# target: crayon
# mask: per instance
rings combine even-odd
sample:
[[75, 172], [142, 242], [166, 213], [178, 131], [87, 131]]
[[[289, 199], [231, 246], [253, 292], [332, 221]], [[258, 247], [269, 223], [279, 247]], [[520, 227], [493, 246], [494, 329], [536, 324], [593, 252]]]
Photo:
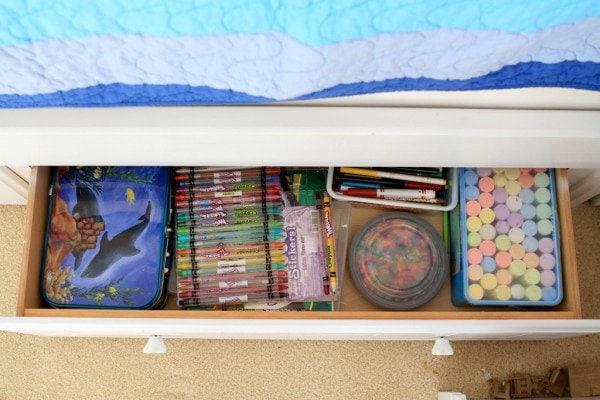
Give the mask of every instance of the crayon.
[[189, 208], [183, 208], [177, 211], [180, 212], [198, 212], [200, 213], [217, 211], [234, 212], [248, 210], [254, 210], [252, 209], [260, 210], [264, 208], [278, 208], [282, 207], [282, 202], [264, 202], [260, 201], [260, 202], [241, 204], [213, 204], [201, 205], [193, 206]]
[[188, 192], [199, 193], [224, 192], [242, 190], [259, 190], [265, 188], [276, 187], [280, 187], [280, 182], [272, 180], [270, 181], [260, 182], [246, 182], [225, 184], [207, 185], [191, 184], [187, 187], [176, 186], [176, 193], [186, 193]]
[[213, 269], [222, 267], [239, 266], [264, 265], [268, 267], [271, 263], [276, 264], [286, 264], [287, 258], [282, 255], [277, 255], [272, 257], [261, 257], [239, 258], [223, 260], [216, 260], [212, 259], [206, 260], [196, 260], [196, 261], [177, 259], [177, 266], [178, 270], [193, 269]]
[[224, 216], [236, 216], [234, 217], [248, 216], [264, 214], [280, 214], [284, 211], [280, 204], [276, 203], [269, 203], [275, 205], [255, 206], [241, 206], [234, 207], [221, 205], [215, 206], [194, 207], [187, 209], [181, 209], [177, 211], [177, 216], [184, 215], [192, 215], [201, 218], [212, 218]]
[[205, 254], [214, 254], [218, 252], [226, 252], [227, 254], [240, 253], [245, 251], [264, 250], [286, 250], [286, 244], [282, 241], [277, 242], [257, 242], [239, 243], [228, 245], [222, 244], [215, 246], [211, 246], [196, 248], [193, 246], [178, 248], [177, 253], [181, 256], [189, 254], [193, 252], [198, 255]]
[[178, 227], [185, 227], [189, 226], [202, 227], [213, 227], [242, 225], [253, 224], [262, 224], [270, 221], [274, 222], [278, 221], [283, 222], [283, 218], [281, 216], [274, 214], [256, 214], [258, 215], [234, 217], [223, 217], [200, 219], [187, 215], [177, 215], [177, 223]]
[[261, 293], [278, 292], [284, 292], [288, 289], [288, 285], [280, 285], [256, 287], [242, 288], [218, 289], [195, 290], [184, 292], [179, 292], [178, 297], [182, 299], [193, 298], [202, 298], [220, 296], [230, 296]]
[[188, 284], [178, 283], [178, 291], [181, 293], [210, 289], [221, 289], [246, 288], [250, 289], [258, 287], [262, 288], [267, 287], [272, 287], [274, 291], [275, 289], [279, 285], [287, 283], [287, 278], [269, 278], [269, 277], [245, 279], [239, 279], [215, 280], [208, 277], [203, 277], [204, 279]]
[[184, 174], [204, 172], [218, 172], [234, 170], [248, 169], [252, 169], [261, 168], [261, 166], [255, 166], [244, 168], [246, 167], [234, 166], [195, 166], [189, 167], [181, 166], [176, 168], [175, 172], [178, 174]]
[[261, 189], [253, 189], [237, 190], [218, 192], [211, 192], [203, 193], [186, 191], [177, 193], [175, 196], [176, 201], [212, 199], [235, 197], [251, 197], [273, 195], [279, 195], [281, 190], [280, 187], [268, 187]]
[[335, 255], [334, 236], [331, 209], [330, 197], [325, 193], [323, 200], [324, 234], [326, 238], [326, 256], [329, 273], [329, 281], [331, 289], [335, 294], [337, 288], [337, 283], [336, 264]]
[[202, 252], [198, 253], [193, 249], [184, 249], [178, 250], [178, 264], [187, 264], [194, 261], [198, 264], [203, 265], [204, 262], [208, 260], [220, 260], [224, 261], [232, 259], [247, 258], [255, 258], [259, 257], [263, 259], [263, 261], [268, 257], [276, 257], [285, 255], [286, 249], [284, 248], [264, 249], [251, 249], [227, 250], [223, 248], [211, 253]]
[[250, 294], [235, 296], [218, 296], [207, 298], [196, 298], [180, 299], [178, 302], [181, 307], [201, 306], [217, 304], [238, 304], [251, 302], [268, 301], [276, 301], [287, 298], [287, 293], [283, 292], [273, 292], [271, 293], [262, 293]]
[[273, 278], [287, 278], [287, 271], [283, 270], [276, 270], [272, 271], [263, 271], [244, 273], [225, 274], [213, 275], [192, 276], [182, 277], [178, 277], [177, 281], [179, 286], [189, 285], [199, 283], [201, 284], [205, 282], [210, 281], [246, 280]]
[[263, 223], [252, 223], [236, 225], [230, 225], [206, 227], [198, 226], [192, 223], [177, 228], [177, 235], [190, 235], [192, 234], [197, 235], [196, 240], [201, 235], [213, 235], [228, 232], [258, 231], [261, 230], [266, 233], [273, 228], [282, 228], [284, 223], [280, 221], [267, 221]]
[[188, 174], [188, 176], [179, 177], [174, 183], [176, 190], [183, 189], [189, 187], [194, 187], [198, 186], [207, 187], [219, 185], [251, 184], [271, 183], [280, 184], [281, 180], [279, 175], [272, 175], [256, 176], [244, 177], [237, 182], [228, 182], [216, 183], [211, 179], [206, 180], [198, 179], [191, 178]]
[[212, 172], [199, 172], [192, 169], [186, 171], [183, 169], [178, 170], [178, 172], [175, 177], [176, 182], [192, 178], [195, 180], [211, 180], [215, 183], [224, 183], [241, 182], [243, 178], [270, 175], [275, 175], [280, 173], [280, 168], [276, 167], [261, 167], [263, 168], [235, 170]]
[[189, 229], [185, 230], [177, 231], [177, 239], [178, 243], [184, 243], [188, 242], [200, 245], [200, 241], [228, 240], [241, 239], [245, 240], [250, 239], [255, 240], [256, 238], [266, 240], [263, 238], [277, 237], [281, 236], [285, 238], [286, 234], [284, 230], [281, 227], [277, 228], [268, 228], [265, 230], [263, 226], [259, 226], [258, 228], [251, 230], [217, 231], [219, 232], [201, 233], [195, 231], [192, 233]]
[[[322, 231], [318, 233], [320, 233], [322, 241], [321, 245], [323, 249], [322, 252], [324, 259], [323, 258], [324, 268], [324, 272], [322, 280], [323, 280], [323, 290], [324, 294], [328, 295], [330, 291], [329, 272], [327, 263], [326, 258], [326, 241]], [[323, 205], [320, 193], [316, 191], [315, 198], [316, 196], [315, 202], [318, 212], [320, 220], [320, 224], [322, 227], [324, 221], [323, 212]]]
[[282, 270], [286, 269], [287, 265], [284, 263], [274, 263], [276, 264], [264, 265], [253, 265], [245, 266], [241, 265], [231, 266], [225, 266], [216, 268], [196, 269], [177, 269], [177, 273], [178, 277], [188, 277], [223, 274], [234, 274], [252, 272], [264, 272]]
[[[238, 237], [209, 240], [202, 240], [190, 241], [189, 239], [179, 238], [178, 237], [177, 244], [178, 249], [183, 248], [195, 248], [199, 250], [206, 248], [210, 248], [231, 247], [242, 246], [251, 244], [280, 243], [286, 238], [286, 233], [271, 234], [265, 235], [264, 232], [259, 232], [255, 235], [249, 235]], [[247, 232], [251, 234], [255, 232]]]
[[340, 170], [341, 173], [365, 177], [378, 178], [376, 177], [408, 181], [421, 182], [426, 183], [430, 183], [442, 185], [446, 185], [446, 180], [442, 178], [436, 178], [405, 174], [396, 173], [369, 169], [348, 167], [341, 167]]
[[216, 205], [231, 205], [233, 204], [244, 205], [267, 202], [280, 201], [281, 199], [281, 194], [271, 195], [266, 194], [266, 195], [251, 196], [231, 197], [212, 198], [202, 199], [194, 199], [190, 198], [182, 200], [176, 201], [177, 207], [181, 208], [197, 206]]

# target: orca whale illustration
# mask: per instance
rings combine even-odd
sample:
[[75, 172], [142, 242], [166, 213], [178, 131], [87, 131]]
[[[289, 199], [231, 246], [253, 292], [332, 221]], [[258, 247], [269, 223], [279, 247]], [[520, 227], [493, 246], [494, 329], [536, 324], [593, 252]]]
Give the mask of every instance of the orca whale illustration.
[[[83, 185], [78, 182], [76, 184], [76, 194], [77, 202], [74, 206], [71, 215], [78, 215], [82, 218], [94, 217], [96, 222], [102, 222], [103, 220], [100, 211], [99, 203], [97, 198], [93, 191], [85, 185]], [[86, 250], [84, 247], [83, 249], [73, 252], [73, 256], [75, 257], [74, 266], [74, 270], [77, 270], [81, 263], [84, 254]]]
[[85, 185], [81, 184], [78, 181], [76, 184], [76, 194], [77, 202], [74, 206], [72, 211], [72, 215], [79, 214], [82, 218], [94, 216], [101, 216], [98, 200], [96, 196], [92, 190]]
[[151, 209], [151, 203], [149, 200], [145, 214], [138, 218], [141, 222], [119, 233], [111, 239], [108, 239], [108, 232], [105, 232], [101, 239], [99, 252], [94, 257], [81, 275], [81, 277], [92, 278], [99, 276], [111, 267], [116, 262], [125, 257], [131, 257], [139, 254], [140, 250], [133, 245], [141, 234], [147, 227], [150, 221]]

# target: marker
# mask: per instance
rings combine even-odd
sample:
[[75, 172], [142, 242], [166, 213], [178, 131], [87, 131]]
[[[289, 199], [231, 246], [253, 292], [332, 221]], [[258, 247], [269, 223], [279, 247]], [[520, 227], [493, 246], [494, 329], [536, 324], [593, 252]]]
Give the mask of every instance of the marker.
[[287, 278], [287, 271], [283, 270], [277, 270], [273, 271], [264, 271], [245, 273], [224, 274], [205, 276], [198, 276], [178, 277], [177, 281], [179, 286], [191, 285], [197, 283], [201, 284], [208, 281], [212, 282], [217, 281], [240, 280], [248, 280], [272, 278], [275, 279]]
[[230, 296], [261, 293], [278, 292], [284, 292], [288, 289], [288, 285], [280, 285], [257, 287], [240, 288], [222, 289], [216, 289], [196, 290], [178, 293], [178, 297], [182, 299], [193, 298], [202, 298], [218, 296]]
[[251, 240], [267, 238], [271, 238], [272, 235], [275, 238], [286, 237], [286, 232], [281, 228], [268, 228], [265, 230], [262, 226], [252, 230], [241, 230], [220, 232], [202, 233], [202, 234], [195, 232], [191, 233], [188, 227], [187, 232], [182, 228], [181, 232], [177, 231], [177, 239], [178, 243], [192, 243], [196, 246], [201, 246], [200, 242], [205, 241], [209, 243], [208, 241], [221, 240], [225, 239], [230, 240], [238, 239]]
[[195, 180], [212, 180], [216, 183], [221, 183], [240, 182], [240, 178], [253, 177], [264, 175], [275, 175], [280, 173], [280, 168], [276, 167], [262, 167], [260, 168], [224, 171], [212, 172], [199, 172], [193, 169], [178, 169], [175, 177], [176, 181], [186, 180], [184, 179], [191, 177]]
[[267, 272], [273, 270], [273, 271], [286, 269], [287, 265], [284, 263], [275, 263], [277, 264], [263, 265], [253, 265], [245, 266], [241, 265], [233, 266], [227, 266], [215, 268], [197, 269], [177, 269], [177, 273], [178, 277], [190, 277], [210, 275], [229, 274], [234, 274], [250, 272]]
[[211, 198], [205, 199], [194, 199], [190, 198], [182, 200], [176, 201], [177, 207], [182, 208], [197, 206], [216, 205], [229, 205], [233, 204], [244, 205], [266, 202], [281, 201], [281, 194], [273, 195], [267, 195], [232, 197]]
[[443, 190], [442, 186], [417, 182], [411, 182], [397, 181], [397, 183], [387, 182], [374, 182], [367, 180], [354, 180], [349, 178], [345, 178], [338, 181], [335, 187], [339, 192], [342, 186], [352, 188], [390, 189], [426, 189], [439, 191]]
[[374, 168], [370, 167], [361, 167], [367, 169], [374, 169], [382, 171], [392, 172], [399, 173], [404, 173], [412, 175], [423, 176], [440, 176], [443, 172], [443, 168], [439, 167], [378, 167]]
[[195, 298], [181, 299], [178, 301], [179, 305], [183, 307], [212, 305], [217, 304], [239, 304], [251, 302], [256, 302], [271, 301], [276, 302], [287, 297], [287, 293], [275, 292], [269, 293], [261, 293], [232, 296], [219, 296], [203, 298]]
[[202, 260], [190, 261], [177, 259], [177, 266], [178, 270], [193, 269], [214, 269], [223, 267], [240, 266], [263, 265], [267, 266], [271, 263], [278, 264], [286, 264], [287, 258], [282, 255], [277, 255], [272, 257], [241, 258], [222, 260]]
[[395, 199], [399, 200], [412, 199], [421, 199], [426, 200], [435, 199], [436, 195], [435, 191], [431, 190], [415, 189], [379, 189], [357, 188], [349, 188], [343, 192], [350, 196], [385, 199]]
[[423, 189], [429, 189], [439, 191], [446, 189], [443, 185], [419, 182], [397, 180], [381, 178], [360, 177], [337, 172], [333, 177], [334, 187], [338, 187], [341, 185], [345, 185], [351, 187], [387, 188], [400, 188]]
[[329, 273], [329, 281], [332, 291], [335, 293], [337, 289], [336, 263], [335, 256], [334, 236], [330, 200], [329, 195], [325, 194], [323, 200], [324, 233], [326, 240], [326, 256]]
[[341, 167], [340, 172], [347, 174], [366, 177], [378, 178], [384, 178], [407, 181], [430, 183], [441, 185], [446, 185], [446, 180], [441, 178], [437, 178], [420, 176], [383, 171], [360, 168], [345, 167]]

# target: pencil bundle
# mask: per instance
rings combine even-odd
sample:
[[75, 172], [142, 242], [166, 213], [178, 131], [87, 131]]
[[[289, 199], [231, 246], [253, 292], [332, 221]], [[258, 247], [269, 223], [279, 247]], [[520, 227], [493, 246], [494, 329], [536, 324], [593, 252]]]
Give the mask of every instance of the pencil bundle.
[[184, 168], [176, 169], [174, 178], [175, 206], [177, 224], [176, 233], [177, 256], [176, 260], [178, 305], [183, 308], [202, 306], [224, 305], [263, 301], [268, 302], [288, 298], [286, 246], [282, 215], [283, 210], [282, 191], [279, 168], [261, 168], [213, 170], [205, 168]]

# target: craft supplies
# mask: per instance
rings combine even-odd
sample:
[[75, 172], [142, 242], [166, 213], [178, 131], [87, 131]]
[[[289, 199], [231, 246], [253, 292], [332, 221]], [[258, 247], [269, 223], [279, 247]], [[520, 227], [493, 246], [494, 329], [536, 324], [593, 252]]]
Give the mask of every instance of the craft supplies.
[[371, 167], [331, 167], [328, 172], [327, 181], [327, 191], [332, 198], [340, 200], [374, 204], [392, 207], [444, 211], [453, 209], [458, 202], [457, 173], [456, 169], [450, 168]]
[[353, 239], [349, 254], [349, 264], [351, 273], [358, 290], [370, 301], [384, 308], [395, 310], [407, 310], [416, 308], [426, 303], [434, 297], [442, 287], [448, 274], [448, 259], [445, 244], [439, 233], [423, 218], [408, 212], [388, 212], [375, 217], [358, 231]]
[[283, 219], [284, 206], [281, 197], [282, 189], [279, 178], [280, 168], [255, 168], [213, 171], [208, 171], [202, 168], [182, 168], [175, 171], [175, 177], [177, 270], [177, 291], [178, 305], [183, 308], [246, 303], [252, 301], [280, 301], [288, 298], [287, 245]]
[[[554, 187], [554, 170], [542, 168], [467, 168], [460, 170], [459, 180], [460, 206], [451, 215], [454, 236], [458, 238], [453, 245], [456, 256], [456, 267], [452, 281], [452, 302], [458, 305], [555, 306], [562, 300], [562, 289], [557, 214]], [[480, 267], [483, 273], [478, 274]]]

